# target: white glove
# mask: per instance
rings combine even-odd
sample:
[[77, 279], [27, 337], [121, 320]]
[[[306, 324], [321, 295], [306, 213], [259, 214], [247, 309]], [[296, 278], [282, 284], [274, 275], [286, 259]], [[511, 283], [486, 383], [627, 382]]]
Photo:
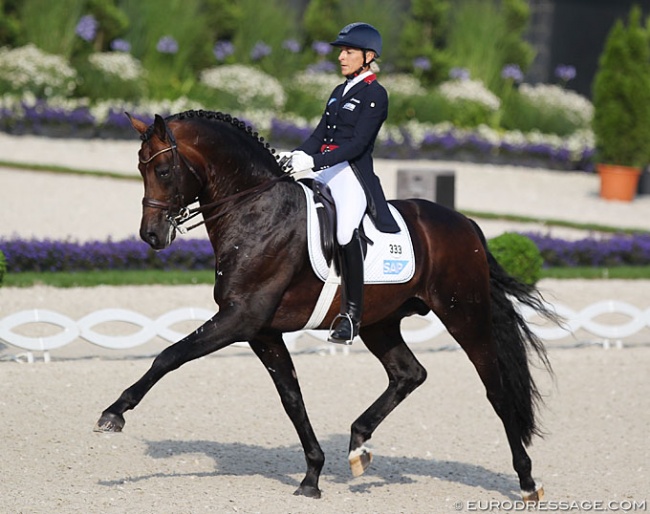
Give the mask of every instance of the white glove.
[[294, 151], [292, 155], [290, 164], [294, 172], [298, 172], [307, 170], [311, 170], [314, 166], [314, 161], [312, 157], [302, 151]]

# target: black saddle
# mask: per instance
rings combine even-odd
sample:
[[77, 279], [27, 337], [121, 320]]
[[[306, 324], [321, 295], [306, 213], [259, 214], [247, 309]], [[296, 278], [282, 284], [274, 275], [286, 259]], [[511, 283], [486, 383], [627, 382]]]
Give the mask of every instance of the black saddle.
[[[320, 231], [320, 237], [323, 254], [329, 267], [338, 254], [338, 244], [336, 236], [337, 218], [335, 204], [330, 188], [325, 184], [317, 180], [311, 179], [302, 179], [301, 181], [312, 190]], [[361, 222], [359, 230], [364, 258], [367, 252], [367, 244], [374, 244], [365, 234], [363, 230], [363, 223]], [[339, 262], [335, 260], [337, 271], [339, 270]]]

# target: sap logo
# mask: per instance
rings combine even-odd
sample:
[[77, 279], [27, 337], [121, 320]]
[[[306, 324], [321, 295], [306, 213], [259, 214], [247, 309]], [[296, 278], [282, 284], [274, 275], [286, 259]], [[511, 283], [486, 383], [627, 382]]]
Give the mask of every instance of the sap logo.
[[383, 275], [397, 275], [401, 273], [405, 268], [409, 261], [399, 260], [383, 260]]

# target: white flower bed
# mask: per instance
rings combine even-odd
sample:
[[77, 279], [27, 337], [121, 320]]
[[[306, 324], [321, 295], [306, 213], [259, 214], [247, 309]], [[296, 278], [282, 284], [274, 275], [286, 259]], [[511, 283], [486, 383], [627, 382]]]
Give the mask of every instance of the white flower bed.
[[439, 86], [439, 92], [446, 98], [451, 101], [470, 101], [478, 103], [493, 111], [497, 111], [500, 107], [501, 103], [500, 99], [485, 87], [481, 81], [473, 80], [453, 80], [445, 82]]
[[200, 81], [205, 85], [212, 88], [225, 91], [237, 96], [244, 102], [249, 102], [256, 98], [270, 98], [273, 108], [283, 108], [286, 102], [286, 95], [282, 86], [277, 79], [255, 68], [242, 65], [223, 65], [203, 70], [200, 75]]
[[[8, 130], [27, 130], [31, 127], [41, 128], [59, 123], [86, 128], [93, 125], [99, 129], [129, 130], [124, 119], [119, 119], [124, 111], [144, 117], [160, 114], [164, 116], [193, 109], [198, 110], [204, 106], [183, 96], [175, 100], [126, 102], [118, 98], [90, 104], [89, 99], [68, 99], [76, 84], [76, 73], [63, 58], [46, 54], [31, 45], [13, 50], [0, 49], [0, 81], [15, 93], [0, 96], [0, 123]], [[435, 124], [412, 120], [400, 126], [384, 125], [378, 136], [377, 146], [397, 146], [400, 154], [411, 156], [449, 150], [451, 157], [456, 150], [482, 153], [535, 155], [539, 157], [579, 163], [594, 150], [594, 136], [590, 130], [579, 131], [565, 138], [537, 132], [499, 131], [484, 125], [470, 129], [461, 129], [448, 122]], [[222, 65], [202, 71], [200, 81], [205, 85], [237, 96], [245, 108], [230, 114], [249, 123], [264, 136], [279, 139], [269, 141], [278, 146], [308, 133], [317, 125], [319, 118], [309, 120], [283, 111], [286, 101], [285, 91], [278, 80], [254, 67], [241, 65]], [[572, 114], [581, 126], [589, 126], [594, 108], [586, 98], [556, 86], [522, 84], [519, 91], [537, 105], [551, 106]], [[452, 80], [441, 85], [438, 91], [449, 100], [456, 102], [475, 102], [492, 111], [500, 109], [500, 100], [479, 81], [465, 80]], [[138, 80], [145, 72], [139, 62], [126, 52], [94, 53], [89, 58], [90, 63], [102, 72], [128, 80]], [[305, 72], [294, 75], [289, 87], [295, 87], [324, 102], [327, 94], [344, 80], [338, 73]], [[415, 77], [399, 74], [381, 76], [380, 80], [389, 92], [413, 96], [427, 93]]]
[[323, 98], [323, 103], [325, 100], [325, 95], [329, 94], [333, 89], [344, 81], [343, 76], [333, 73], [315, 72], [303, 71], [293, 76], [292, 85], [301, 90], [312, 95]]
[[185, 97], [179, 97], [178, 99], [172, 100], [149, 101], [131, 102], [125, 102], [121, 99], [105, 100], [97, 103], [90, 107], [90, 112], [97, 121], [98, 125], [104, 123], [107, 119], [110, 112], [118, 109], [122, 112], [128, 112], [132, 114], [159, 114], [164, 116], [192, 109], [199, 109], [202, 107], [196, 102], [192, 101]]
[[405, 136], [415, 148], [421, 148], [427, 140], [449, 136], [458, 142], [462, 142], [469, 139], [479, 140], [496, 149], [503, 145], [523, 149], [533, 146], [544, 146], [556, 152], [567, 151], [569, 159], [579, 161], [585, 151], [593, 149], [595, 145], [595, 139], [592, 131], [588, 129], [577, 131], [566, 138], [551, 134], [545, 134], [535, 131], [525, 133], [518, 131], [499, 131], [482, 124], [474, 129], [463, 129], [446, 122], [436, 124], [424, 123], [412, 120], [399, 127], [383, 127], [379, 137], [379, 141], [393, 140], [398, 143], [403, 142]]
[[572, 122], [582, 125], [586, 125], [590, 123], [593, 117], [594, 108], [592, 103], [586, 98], [573, 91], [565, 89], [557, 85], [543, 84], [529, 85], [531, 84], [522, 84], [519, 89], [520, 93], [535, 105], [541, 107], [548, 107], [564, 111]]
[[90, 64], [98, 70], [109, 75], [112, 75], [125, 81], [134, 81], [144, 77], [144, 70], [140, 62], [129, 53], [121, 52], [98, 52], [90, 55], [89, 60]]
[[388, 93], [399, 93], [408, 96], [418, 96], [425, 95], [426, 91], [422, 86], [419, 80], [412, 75], [406, 74], [386, 74], [379, 77], [381, 84], [387, 89]]
[[45, 53], [32, 44], [13, 49], [4, 47], [0, 49], [0, 80], [7, 82], [17, 91], [23, 89], [33, 89], [42, 90], [47, 97], [53, 94], [61, 94], [68, 95], [73, 92], [76, 86], [77, 73], [68, 63], [66, 59], [60, 56]]

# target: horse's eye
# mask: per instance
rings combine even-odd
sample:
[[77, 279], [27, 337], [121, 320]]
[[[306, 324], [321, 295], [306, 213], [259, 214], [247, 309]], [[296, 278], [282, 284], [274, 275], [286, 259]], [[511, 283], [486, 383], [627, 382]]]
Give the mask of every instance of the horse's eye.
[[155, 168], [155, 172], [157, 176], [158, 177], [162, 179], [168, 178], [170, 175], [170, 168], [167, 166], [161, 166]]

